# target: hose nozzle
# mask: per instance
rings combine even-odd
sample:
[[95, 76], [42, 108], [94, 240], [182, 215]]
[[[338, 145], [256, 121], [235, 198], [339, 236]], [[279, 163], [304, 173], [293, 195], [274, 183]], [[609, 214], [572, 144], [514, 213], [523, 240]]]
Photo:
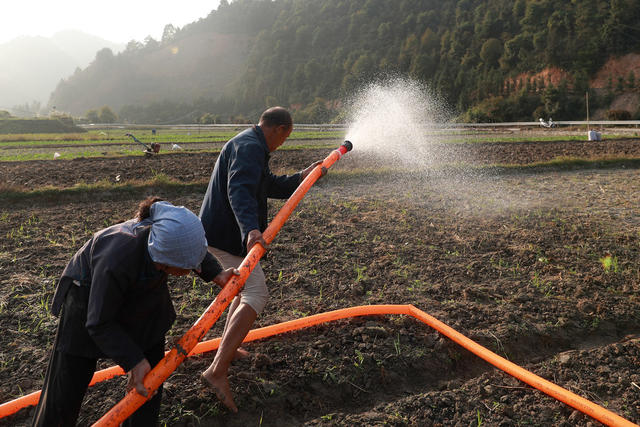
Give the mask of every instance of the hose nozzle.
[[353, 149], [353, 145], [350, 140], [345, 140], [342, 145], [342, 146], [346, 148], [346, 152], [348, 152], [352, 150]]

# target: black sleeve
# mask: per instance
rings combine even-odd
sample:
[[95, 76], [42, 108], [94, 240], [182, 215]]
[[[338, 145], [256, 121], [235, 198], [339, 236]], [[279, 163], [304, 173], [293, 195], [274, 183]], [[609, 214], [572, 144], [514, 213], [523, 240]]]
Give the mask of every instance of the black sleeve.
[[[113, 360], [127, 372], [145, 358], [143, 351], [132, 339], [117, 320], [118, 312], [124, 302], [126, 291], [134, 279], [124, 274], [120, 268], [116, 270], [113, 266], [118, 264], [115, 253], [122, 254], [123, 252], [98, 239], [94, 244], [91, 257], [92, 267], [92, 278], [88, 304], [86, 327], [90, 335], [98, 347], [105, 355]], [[117, 259], [123, 259], [120, 255]]]
[[201, 270], [198, 274], [200, 278], [207, 282], [211, 282], [219, 273], [223, 271], [223, 268], [219, 262], [211, 253], [207, 252], [205, 257], [201, 264]]

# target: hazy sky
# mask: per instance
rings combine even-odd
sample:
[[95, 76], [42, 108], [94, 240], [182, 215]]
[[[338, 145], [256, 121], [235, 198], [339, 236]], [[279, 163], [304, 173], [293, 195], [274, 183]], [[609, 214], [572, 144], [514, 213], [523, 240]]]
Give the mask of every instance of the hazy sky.
[[220, 0], [187, 0], [181, 1], [171, 0], [108, 0], [104, 1], [76, 0], [3, 0], [0, 15], [0, 43], [4, 43], [16, 37], [24, 35], [33, 36], [38, 35], [48, 37], [62, 30], [73, 29], [82, 31], [114, 42], [125, 43], [133, 39], [142, 41], [149, 35], [160, 41], [165, 24], [170, 24], [179, 27], [207, 16], [211, 10], [216, 9]]

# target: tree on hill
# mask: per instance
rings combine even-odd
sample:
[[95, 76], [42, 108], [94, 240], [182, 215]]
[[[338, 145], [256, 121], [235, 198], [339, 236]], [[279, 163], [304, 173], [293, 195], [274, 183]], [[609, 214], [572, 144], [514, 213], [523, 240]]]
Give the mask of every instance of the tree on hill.
[[86, 112], [85, 115], [86, 120], [90, 123], [99, 123], [100, 121], [99, 114], [97, 110], [95, 109], [91, 109]]
[[111, 108], [107, 106], [104, 106], [100, 109], [99, 114], [99, 120], [97, 120], [101, 123], [114, 123], [117, 121], [117, 117], [115, 113], [111, 110]]

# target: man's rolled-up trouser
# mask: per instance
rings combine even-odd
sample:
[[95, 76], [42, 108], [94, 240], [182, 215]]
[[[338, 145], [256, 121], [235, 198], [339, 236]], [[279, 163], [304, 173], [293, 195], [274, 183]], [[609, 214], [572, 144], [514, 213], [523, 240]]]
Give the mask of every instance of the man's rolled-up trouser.
[[[259, 262], [258, 262], [250, 275], [247, 279], [239, 295], [241, 299], [239, 303], [245, 303], [252, 307], [258, 315], [262, 312], [267, 302], [269, 294], [267, 287], [264, 273]], [[224, 268], [235, 268], [239, 267], [244, 259], [243, 257], [233, 255], [220, 249], [209, 246], [208, 251], [217, 258]]]

